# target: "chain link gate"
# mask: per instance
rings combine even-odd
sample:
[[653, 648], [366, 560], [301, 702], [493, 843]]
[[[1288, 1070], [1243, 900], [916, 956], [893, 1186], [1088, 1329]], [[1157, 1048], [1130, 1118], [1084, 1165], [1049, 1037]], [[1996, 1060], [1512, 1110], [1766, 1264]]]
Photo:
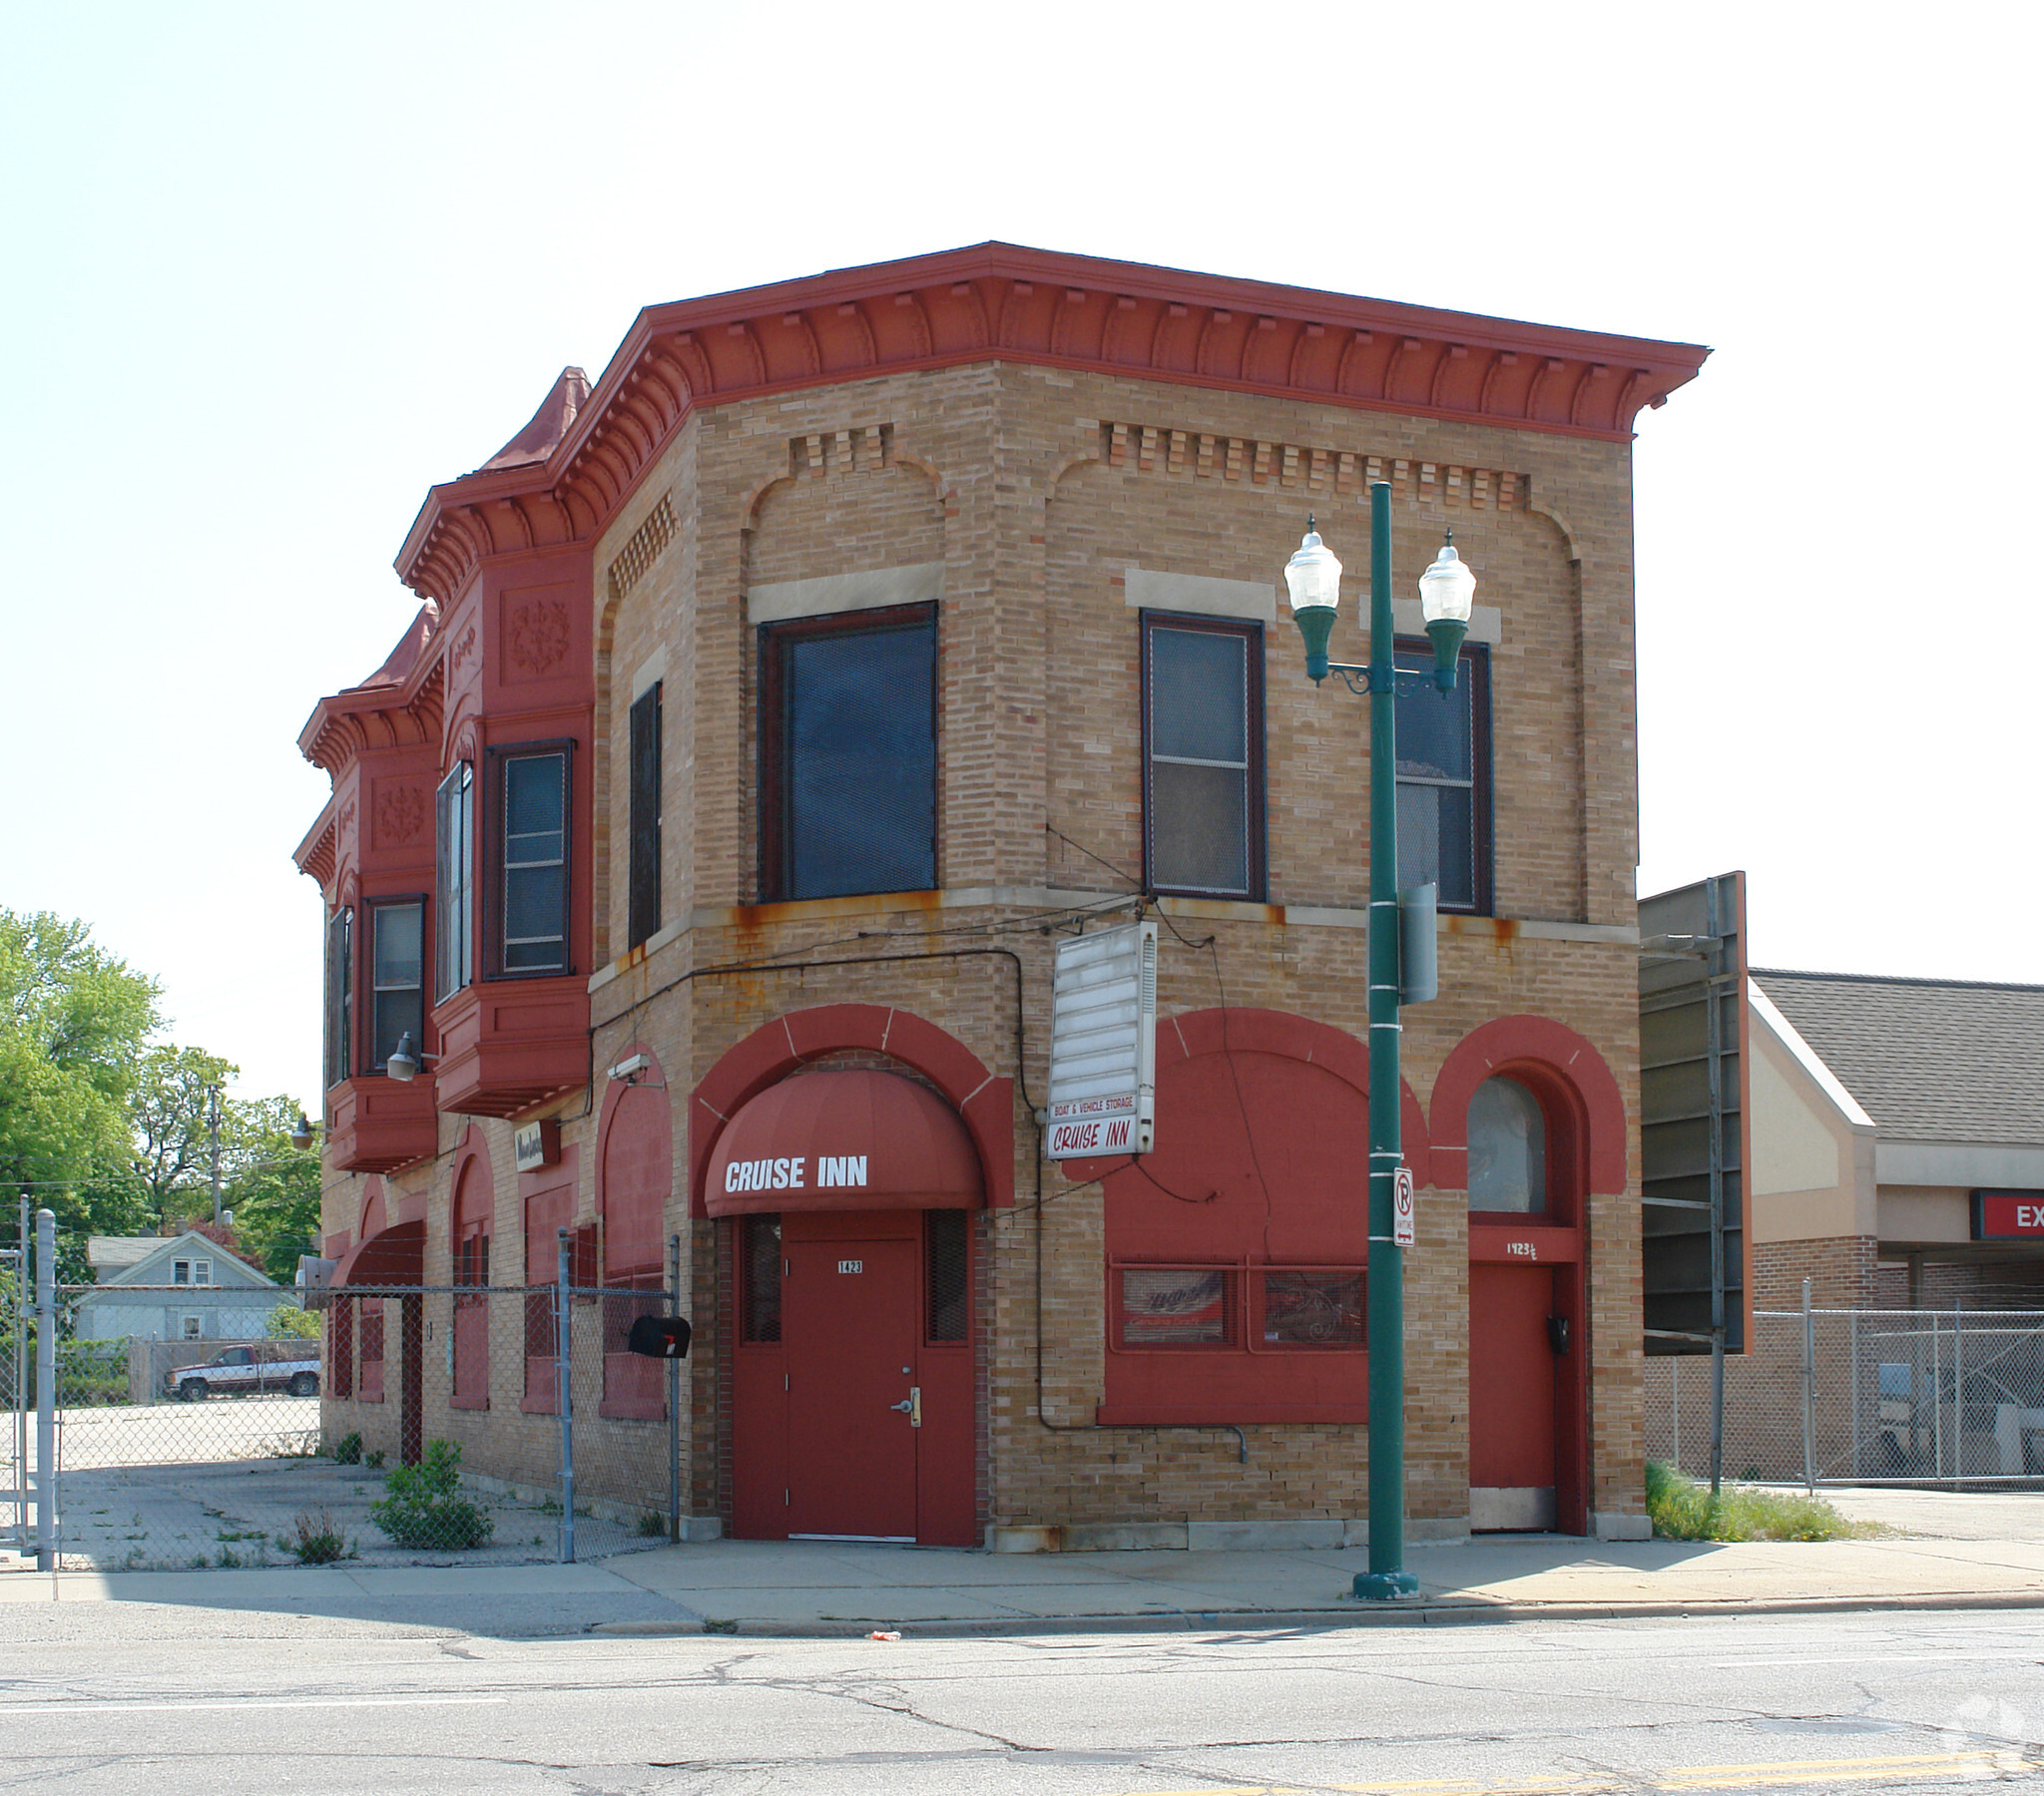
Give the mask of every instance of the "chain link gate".
[[[1725, 1468], [1728, 1479], [1808, 1484], [1880, 1483], [2044, 1488], [2044, 1312], [1955, 1309], [1756, 1311], [1749, 1351], [1726, 1359]], [[1646, 1454], [1692, 1476], [1709, 1477], [1710, 1425], [1709, 1362], [1650, 1358], [1646, 1368]]]
[[[324, 1294], [319, 1337], [63, 1340], [57, 1363], [59, 1557], [64, 1570], [160, 1570], [312, 1564], [509, 1564], [607, 1556], [680, 1539], [680, 1364], [627, 1351], [633, 1320], [677, 1313], [672, 1241], [669, 1276], [640, 1285], [384, 1286]], [[191, 1287], [61, 1286], [61, 1318], [89, 1298], [103, 1311], [112, 1290], [186, 1306], [209, 1294]]]

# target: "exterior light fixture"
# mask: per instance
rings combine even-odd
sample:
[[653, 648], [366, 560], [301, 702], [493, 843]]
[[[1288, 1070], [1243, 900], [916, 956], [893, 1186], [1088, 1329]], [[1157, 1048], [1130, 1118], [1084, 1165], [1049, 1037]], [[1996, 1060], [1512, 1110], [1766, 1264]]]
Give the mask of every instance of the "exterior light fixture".
[[408, 1082], [416, 1078], [422, 1064], [439, 1057], [424, 1054], [418, 1047], [412, 1033], [408, 1030], [401, 1033], [397, 1047], [386, 1062], [385, 1070], [388, 1077], [399, 1082]]
[[314, 1126], [300, 1110], [295, 1126], [290, 1130], [287, 1138], [292, 1148], [302, 1152], [311, 1146], [314, 1135]]
[[1335, 672], [1353, 693], [1369, 698], [1369, 927], [1367, 938], [1368, 1091], [1367, 1272], [1369, 1571], [1353, 1576], [1353, 1593], [1363, 1599], [1394, 1599], [1416, 1590], [1416, 1581], [1404, 1566], [1403, 1252], [1411, 1242], [1411, 1173], [1404, 1163], [1400, 1122], [1400, 1007], [1434, 997], [1431, 979], [1407, 980], [1402, 964], [1401, 933], [1417, 926], [1431, 947], [1431, 903], [1423, 902], [1410, 912], [1397, 884], [1396, 699], [1427, 690], [1453, 691], [1476, 583], [1448, 538], [1418, 583], [1423, 616], [1436, 661], [1431, 674], [1397, 668], [1391, 584], [1390, 486], [1373, 481], [1370, 490], [1370, 577], [1367, 600], [1368, 660], [1360, 665], [1329, 662], [1327, 650], [1337, 609], [1341, 564], [1322, 542], [1309, 516], [1307, 533], [1284, 569], [1293, 613], [1305, 646], [1307, 674], [1316, 684]]
[[1336, 615], [1342, 564], [1321, 541], [1309, 514], [1307, 531], [1284, 569], [1294, 620], [1305, 643], [1307, 672], [1316, 684], [1323, 680], [1329, 671], [1327, 647]]
[[1471, 617], [1475, 579], [1454, 548], [1451, 528], [1434, 562], [1424, 572], [1418, 582], [1423, 620], [1435, 654], [1435, 684], [1444, 692], [1454, 688], [1460, 648]]

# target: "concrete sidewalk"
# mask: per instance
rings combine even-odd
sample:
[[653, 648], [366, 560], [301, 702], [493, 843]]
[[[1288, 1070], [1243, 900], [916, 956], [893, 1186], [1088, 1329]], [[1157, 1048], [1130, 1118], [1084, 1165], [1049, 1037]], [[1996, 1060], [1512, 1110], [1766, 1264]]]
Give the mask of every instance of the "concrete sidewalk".
[[1494, 1537], [1408, 1550], [1421, 1594], [1394, 1605], [1356, 1603], [1346, 1592], [1367, 1551], [1182, 1552], [1024, 1556], [834, 1543], [716, 1542], [675, 1547], [580, 1566], [306, 1569], [44, 1575], [25, 1570], [0, 1574], [0, 1612], [28, 1620], [17, 1604], [132, 1604], [442, 1623], [442, 1631], [836, 1635], [894, 1628], [921, 1634], [1432, 1622], [1895, 1607], [2044, 1606], [2044, 1541], [1905, 1539], [1807, 1544], [1595, 1543], [1567, 1537]]

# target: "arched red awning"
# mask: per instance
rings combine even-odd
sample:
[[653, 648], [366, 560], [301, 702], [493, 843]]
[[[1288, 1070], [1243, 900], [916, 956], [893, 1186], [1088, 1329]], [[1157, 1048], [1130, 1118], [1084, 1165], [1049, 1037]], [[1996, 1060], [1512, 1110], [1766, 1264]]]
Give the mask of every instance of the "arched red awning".
[[919, 1083], [875, 1069], [793, 1075], [751, 1099], [720, 1134], [708, 1168], [707, 1209], [711, 1216], [762, 1212], [906, 1208], [980, 1208], [984, 1197], [979, 1155], [958, 1116], [943, 1099]]
[[423, 1283], [424, 1219], [395, 1224], [365, 1239], [340, 1259], [327, 1288], [334, 1291], [343, 1287], [417, 1286]]

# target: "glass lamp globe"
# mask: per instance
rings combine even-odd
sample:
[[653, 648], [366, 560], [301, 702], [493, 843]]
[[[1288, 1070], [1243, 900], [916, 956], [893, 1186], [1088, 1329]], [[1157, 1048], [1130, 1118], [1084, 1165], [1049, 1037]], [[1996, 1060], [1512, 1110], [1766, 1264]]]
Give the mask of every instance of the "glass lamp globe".
[[1285, 567], [1285, 577], [1294, 614], [1313, 609], [1334, 609], [1337, 605], [1342, 564], [1324, 545], [1309, 515], [1307, 531]]
[[1474, 576], [1460, 559], [1449, 532], [1435, 560], [1422, 575], [1418, 583], [1424, 621], [1429, 624], [1438, 621], [1449, 621], [1467, 624], [1471, 616], [1475, 583]]

